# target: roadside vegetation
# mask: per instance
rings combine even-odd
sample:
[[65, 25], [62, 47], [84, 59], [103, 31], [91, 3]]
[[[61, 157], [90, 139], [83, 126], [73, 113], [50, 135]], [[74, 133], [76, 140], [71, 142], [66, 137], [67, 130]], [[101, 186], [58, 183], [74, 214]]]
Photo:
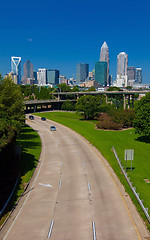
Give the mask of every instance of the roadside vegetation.
[[[140, 193], [140, 198], [144, 200], [144, 205], [150, 209], [150, 177], [149, 173], [150, 165], [149, 157], [150, 153], [150, 141], [146, 142], [141, 140], [140, 135], [136, 134], [134, 129], [129, 129], [122, 131], [110, 131], [97, 129], [95, 124], [99, 122], [96, 120], [89, 120], [83, 119], [82, 116], [75, 113], [63, 112], [52, 112], [46, 113], [35, 113], [39, 116], [44, 116], [45, 118], [50, 119], [57, 122], [62, 124], [74, 130], [80, 134], [84, 137], [94, 146], [98, 149], [111, 165], [119, 179], [125, 187], [125, 189], [129, 194], [132, 200], [136, 204], [137, 208], [147, 225], [150, 231], [150, 227], [145, 217], [143, 212], [134, 196], [127, 183], [119, 167], [114, 155], [112, 151], [112, 146], [114, 146], [116, 150], [118, 155], [124, 166], [125, 166], [124, 155], [124, 149], [134, 149], [135, 154], [133, 164], [133, 172], [130, 171], [130, 161], [128, 161], [128, 175], [139, 193]], [[148, 179], [149, 181], [145, 180]]]
[[[0, 212], [10, 195], [19, 175], [18, 185], [12, 199], [0, 220], [0, 225], [1, 225], [16, 202], [19, 197], [23, 192], [33, 173], [38, 161], [40, 154], [41, 148], [41, 144], [39, 135], [32, 129], [26, 126], [25, 125], [24, 102], [22, 92], [20, 91], [20, 87], [13, 83], [10, 78], [3, 79], [0, 75]], [[17, 151], [18, 147], [22, 149], [21, 159], [18, 155]]]
[[[36, 167], [37, 166], [41, 151], [41, 141], [39, 136], [38, 133], [28, 126], [25, 126], [22, 131], [20, 135], [17, 139], [17, 145], [18, 143], [21, 147], [22, 151], [20, 162], [20, 173], [19, 171], [20, 176], [16, 190], [9, 204], [4, 213], [2, 218], [0, 220], [0, 225], [4, 222], [10, 211], [12, 210], [16, 203], [19, 198], [24, 191], [33, 174]], [[6, 184], [8, 179], [5, 179], [6, 182], [2, 182]], [[7, 199], [6, 197], [5, 202]]]

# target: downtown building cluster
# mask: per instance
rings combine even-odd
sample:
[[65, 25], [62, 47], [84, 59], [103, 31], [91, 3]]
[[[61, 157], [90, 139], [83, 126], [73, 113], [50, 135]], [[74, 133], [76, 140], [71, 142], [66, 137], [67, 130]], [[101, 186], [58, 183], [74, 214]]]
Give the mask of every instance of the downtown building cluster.
[[95, 68], [93, 71], [89, 71], [89, 64], [85, 63], [80, 63], [76, 64], [76, 79], [73, 77], [68, 80], [66, 76], [60, 75], [59, 70], [53, 69], [39, 68], [37, 72], [33, 70], [33, 64], [28, 60], [24, 63], [23, 68], [23, 78], [21, 75], [21, 57], [11, 57], [11, 72], [7, 76], [9, 75], [16, 84], [32, 85], [36, 84], [40, 86], [49, 86], [53, 87], [61, 83], [65, 83], [72, 86], [77, 85], [83, 87], [89, 88], [93, 86], [97, 88], [102, 87], [102, 88], [110, 86], [123, 87], [132, 86], [136, 84], [142, 84], [142, 68], [137, 68], [133, 66], [128, 66], [128, 55], [124, 52], [119, 53], [117, 57], [117, 73], [116, 80], [112, 82], [112, 75], [110, 75], [109, 50], [106, 42], [104, 42], [100, 50], [100, 56], [99, 61], [95, 62]]
[[8, 75], [7, 73], [6, 76], [10, 76], [14, 82], [14, 83], [18, 84], [31, 85], [36, 84], [40, 86], [47, 86], [47, 85], [51, 86], [59, 84], [59, 70], [53, 69], [39, 68], [38, 71], [34, 71], [33, 68], [33, 64], [28, 60], [24, 63], [23, 68], [23, 78], [21, 75], [21, 57], [11, 57], [11, 71]]
[[80, 63], [76, 65], [76, 67], [77, 83], [83, 86], [88, 87], [94, 86], [97, 87], [105, 87], [110, 86], [123, 87], [132, 86], [135, 84], [141, 84], [142, 82], [142, 69], [131, 66], [128, 66], [128, 55], [124, 52], [119, 53], [117, 57], [117, 73], [116, 80], [112, 82], [112, 75], [109, 74], [109, 50], [106, 42], [104, 42], [101, 48], [100, 53], [100, 57], [99, 61], [95, 62], [95, 68], [92, 72], [88, 72], [89, 66], [89, 64], [85, 63]]

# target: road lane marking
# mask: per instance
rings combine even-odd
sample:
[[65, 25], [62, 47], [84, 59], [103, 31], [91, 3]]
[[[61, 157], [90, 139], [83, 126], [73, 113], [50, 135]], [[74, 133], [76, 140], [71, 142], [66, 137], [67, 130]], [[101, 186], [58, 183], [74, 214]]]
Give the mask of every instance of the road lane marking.
[[117, 188], [121, 198], [123, 201], [125, 207], [128, 213], [130, 219], [132, 223], [135, 228], [135, 230], [139, 239], [140, 240], [142, 240], [142, 238], [139, 231], [135, 221], [131, 213], [130, 209], [129, 209], [124, 197], [123, 196], [123, 195], [113, 176], [107, 166], [103, 159], [101, 158], [97, 152], [96, 153], [96, 154], [102, 163], [112, 179], [116, 187]]
[[88, 181], [88, 187], [89, 193], [91, 191], [90, 184]]
[[60, 178], [59, 188], [61, 188], [61, 184], [62, 182]]
[[38, 184], [46, 187], [53, 187], [49, 184], [44, 184], [40, 183]]
[[96, 240], [96, 233], [95, 222], [92, 222], [93, 235], [93, 240]]
[[82, 166], [85, 167], [85, 165], [83, 161], [82, 162]]
[[52, 231], [54, 223], [53, 219], [51, 222], [50, 230], [49, 231], [48, 238], [52, 237], [51, 236]]
[[[18, 218], [21, 212], [29, 197], [32, 191], [30, 191], [22, 205], [19, 211], [11, 225], [4, 237], [3, 240], [6, 240], [10, 232]], [[35, 178], [31, 187], [32, 188], [33, 188], [36, 181], [43, 165], [45, 153], [45, 142], [43, 136], [39, 133], [40, 136], [43, 144], [43, 152], [41, 153], [42, 155], [40, 157], [41, 161], [41, 165], [40, 166], [37, 174]]]

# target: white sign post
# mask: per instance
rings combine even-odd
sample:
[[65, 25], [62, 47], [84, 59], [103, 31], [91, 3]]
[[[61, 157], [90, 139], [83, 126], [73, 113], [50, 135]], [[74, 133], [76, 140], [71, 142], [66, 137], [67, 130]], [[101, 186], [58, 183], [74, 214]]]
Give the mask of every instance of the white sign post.
[[134, 158], [134, 149], [125, 149], [125, 153], [124, 160], [126, 160], [126, 172], [127, 170], [127, 161], [130, 160], [131, 160], [131, 172], [132, 170], [132, 162]]

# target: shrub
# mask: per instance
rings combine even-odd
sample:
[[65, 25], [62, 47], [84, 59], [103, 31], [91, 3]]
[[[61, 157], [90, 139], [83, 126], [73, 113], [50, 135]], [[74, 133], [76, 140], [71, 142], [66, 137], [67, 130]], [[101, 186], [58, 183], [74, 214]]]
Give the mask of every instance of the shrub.
[[101, 114], [99, 118], [99, 122], [97, 124], [97, 128], [103, 129], [114, 130], [120, 130], [122, 127], [122, 125], [113, 121], [111, 116], [110, 116], [106, 113], [102, 113], [104, 114]]
[[126, 109], [124, 110], [117, 110], [113, 112], [112, 119], [115, 123], [121, 124], [123, 128], [130, 127], [134, 126], [133, 125], [133, 122], [135, 118], [135, 114], [133, 110]]

